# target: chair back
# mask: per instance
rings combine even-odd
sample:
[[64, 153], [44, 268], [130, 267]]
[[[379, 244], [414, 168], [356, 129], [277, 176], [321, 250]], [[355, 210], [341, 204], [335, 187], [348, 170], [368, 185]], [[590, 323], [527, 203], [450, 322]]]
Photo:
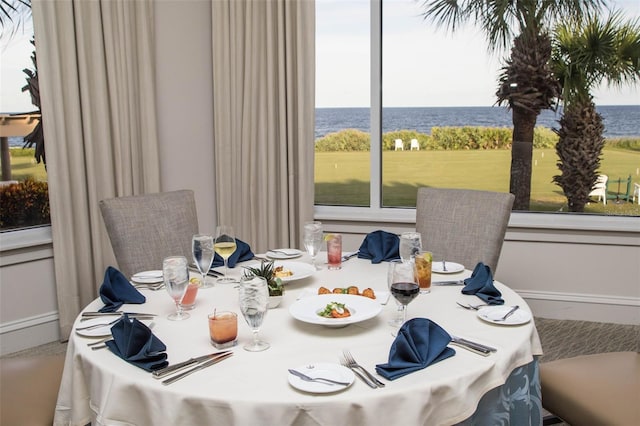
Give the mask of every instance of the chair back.
[[494, 275], [496, 270], [514, 199], [514, 194], [474, 190], [433, 188], [419, 188], [416, 207], [416, 230], [421, 234], [423, 249], [430, 251], [446, 260], [463, 264], [468, 269], [473, 269], [478, 262], [482, 262], [489, 266]]
[[162, 269], [162, 262], [165, 257], [175, 255], [184, 255], [188, 260], [192, 258], [191, 242], [192, 236], [198, 232], [198, 222], [194, 194], [190, 189], [169, 192], [113, 198], [100, 201], [100, 208], [120, 271], [127, 277], [141, 271]]

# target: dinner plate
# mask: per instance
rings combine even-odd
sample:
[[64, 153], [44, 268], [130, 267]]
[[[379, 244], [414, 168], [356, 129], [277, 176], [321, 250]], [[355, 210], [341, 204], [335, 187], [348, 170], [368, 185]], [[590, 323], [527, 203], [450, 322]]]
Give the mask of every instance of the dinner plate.
[[498, 320], [503, 317], [507, 312], [514, 307], [504, 305], [502, 306], [490, 306], [479, 309], [477, 313], [478, 317], [483, 320], [498, 325], [519, 325], [527, 323], [532, 319], [531, 313], [522, 309], [517, 310], [504, 321]]
[[289, 248], [280, 248], [278, 249], [274, 249], [278, 251], [270, 250], [266, 252], [266, 256], [273, 259], [291, 259], [296, 258], [302, 256], [303, 252], [297, 249]]
[[[288, 270], [292, 272], [292, 275], [281, 277], [280, 278], [284, 284], [285, 283], [306, 278], [314, 274], [316, 271], [315, 267], [308, 263], [293, 261], [274, 261], [274, 267], [283, 266], [285, 270]], [[250, 263], [244, 266], [256, 267], [260, 267], [260, 263]]]
[[461, 264], [449, 261], [445, 261], [445, 265], [447, 270], [445, 271], [443, 267], [442, 261], [432, 261], [432, 272], [442, 274], [451, 274], [460, 272], [464, 271], [464, 266]]
[[[371, 299], [378, 302], [382, 305], [386, 305], [388, 301], [390, 296], [390, 292], [386, 291], [382, 291], [374, 290], [374, 293], [377, 299]], [[305, 288], [300, 295], [299, 298], [317, 296], [319, 288]], [[328, 290], [333, 290], [333, 287], [326, 287], [330, 289]], [[364, 290], [364, 288], [360, 287], [359, 288], [360, 291]], [[360, 296], [363, 297], [365, 296]]]
[[145, 284], [158, 283], [163, 281], [163, 274], [161, 270], [151, 270], [149, 271], [145, 271], [136, 273], [131, 277], [131, 281], [135, 283]]
[[[102, 327], [98, 327], [86, 330], [76, 330], [76, 334], [85, 337], [106, 337], [111, 335], [111, 328], [113, 324], [109, 325], [106, 325]], [[92, 319], [80, 322], [78, 327], [83, 327], [90, 326], [103, 323], [106, 324], [114, 320], [116, 317], [108, 316], [103, 317], [93, 318]]]
[[294, 369], [310, 377], [321, 377], [342, 382], [348, 383], [348, 385], [329, 384], [325, 382], [317, 381], [306, 381], [288, 372], [288, 382], [295, 388], [303, 391], [317, 394], [339, 392], [351, 386], [355, 378], [354, 373], [348, 368], [338, 364], [328, 363], [315, 363], [297, 367]]
[[[326, 294], [301, 298], [291, 305], [289, 310], [291, 315], [298, 320], [303, 322], [337, 328], [367, 320], [376, 316], [381, 312], [382, 308], [379, 302], [369, 298], [361, 296], [341, 294]], [[317, 314], [325, 309], [326, 305], [332, 302], [343, 303], [351, 313], [350, 317], [342, 318], [326, 318]]]

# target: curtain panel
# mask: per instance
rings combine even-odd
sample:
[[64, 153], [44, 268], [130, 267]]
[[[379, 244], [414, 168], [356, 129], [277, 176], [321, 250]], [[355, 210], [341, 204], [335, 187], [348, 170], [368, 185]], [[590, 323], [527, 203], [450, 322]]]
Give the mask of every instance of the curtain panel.
[[98, 200], [112, 197], [160, 191], [158, 150], [156, 133], [153, 40], [153, 0], [55, 0], [33, 0], [32, 5], [47, 161], [56, 282], [61, 336], [66, 339], [80, 310], [96, 297], [106, 266], [115, 263], [109, 240], [99, 211]]
[[315, 55], [315, 2], [307, 0], [212, 0], [214, 141], [217, 212], [219, 224], [233, 225], [237, 237], [250, 243], [256, 253], [275, 247], [297, 247], [301, 245], [301, 228], [304, 221], [312, 220], [314, 198]]

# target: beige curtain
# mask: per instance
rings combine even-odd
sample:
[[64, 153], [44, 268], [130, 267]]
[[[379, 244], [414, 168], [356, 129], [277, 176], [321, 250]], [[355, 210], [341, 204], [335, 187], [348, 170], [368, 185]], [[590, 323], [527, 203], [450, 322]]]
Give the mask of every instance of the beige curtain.
[[97, 203], [103, 198], [159, 191], [160, 180], [155, 115], [153, 23], [153, 2], [149, 0], [33, 0], [32, 4], [46, 151], [54, 253], [61, 335], [66, 339], [80, 310], [96, 297], [106, 266], [115, 263]]
[[214, 131], [217, 213], [219, 223], [234, 226], [237, 237], [251, 244], [255, 253], [276, 247], [298, 247], [301, 243], [301, 223], [313, 217], [315, 82], [315, 2], [308, 0], [212, 0]]

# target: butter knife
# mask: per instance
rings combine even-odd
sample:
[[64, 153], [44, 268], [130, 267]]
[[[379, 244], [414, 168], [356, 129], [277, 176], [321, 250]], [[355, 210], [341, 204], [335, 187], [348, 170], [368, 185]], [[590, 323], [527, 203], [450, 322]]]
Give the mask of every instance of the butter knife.
[[497, 352], [497, 349], [492, 347], [475, 342], [467, 340], [466, 339], [454, 336], [451, 336], [451, 343], [462, 347], [470, 350], [484, 356], [488, 356], [493, 352]]
[[451, 280], [447, 281], [434, 281], [433, 280], [432, 285], [436, 286], [440, 286], [459, 285], [465, 285], [465, 284], [464, 280]]
[[152, 376], [157, 379], [159, 379], [188, 367], [201, 363], [209, 359], [214, 359], [228, 354], [232, 351], [220, 351], [213, 353], [204, 355], [188, 359], [188, 360], [168, 366], [166, 367], [152, 372]]
[[206, 362], [199, 364], [192, 368], [182, 373], [176, 375], [165, 380], [161, 382], [164, 385], [168, 385], [177, 381], [189, 375], [213, 365], [226, 359], [233, 355], [232, 351], [221, 356], [212, 359]]
[[126, 314], [130, 316], [156, 316], [158, 315], [149, 313], [127, 312], [118, 311], [112, 312], [100, 312], [86, 311], [81, 314], [82, 317], [97, 317], [106, 316], [121, 315]]

